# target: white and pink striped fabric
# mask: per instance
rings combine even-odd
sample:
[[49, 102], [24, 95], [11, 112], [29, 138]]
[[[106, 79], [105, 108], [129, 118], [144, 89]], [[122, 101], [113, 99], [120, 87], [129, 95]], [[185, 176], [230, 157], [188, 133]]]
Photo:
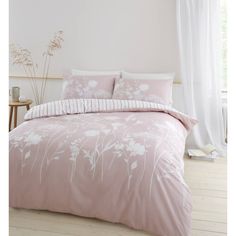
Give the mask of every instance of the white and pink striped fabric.
[[188, 131], [192, 126], [198, 122], [193, 118], [191, 118], [183, 113], [180, 112], [170, 106], [165, 105], [156, 103], [142, 101], [132, 100], [105, 99], [69, 99], [67, 100], [61, 100], [47, 103], [33, 107], [30, 111], [27, 112], [24, 118], [25, 120], [29, 120], [37, 118], [66, 115], [71, 114], [96, 113], [99, 112], [164, 112], [172, 116], [181, 121]]
[[31, 108], [24, 117], [26, 121], [10, 132], [10, 179], [9, 183], [11, 207], [20, 208], [45, 210], [75, 214], [80, 216], [96, 218], [112, 222], [123, 223], [135, 229], [144, 230], [158, 236], [190, 236], [191, 228], [191, 195], [183, 177], [184, 169], [183, 157], [186, 137], [196, 120], [167, 106], [154, 103], [137, 101], [82, 99], [73, 99], [48, 103]]

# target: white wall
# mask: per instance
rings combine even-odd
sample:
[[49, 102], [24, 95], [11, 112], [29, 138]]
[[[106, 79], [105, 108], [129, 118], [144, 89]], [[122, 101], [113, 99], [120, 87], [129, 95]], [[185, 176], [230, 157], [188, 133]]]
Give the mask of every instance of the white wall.
[[[41, 55], [49, 40], [56, 31], [62, 29], [65, 34], [65, 40], [62, 51], [58, 52], [54, 60], [51, 70], [51, 74], [61, 74], [65, 68], [78, 67], [89, 69], [124, 69], [136, 71], [172, 71], [176, 72], [179, 78], [179, 62], [177, 50], [177, 44], [175, 14], [175, 0], [64, 0], [10, 0], [10, 43], [16, 43], [28, 48], [31, 50], [36, 61], [40, 64], [42, 61]], [[15, 66], [10, 68], [12, 74], [22, 74], [21, 70]]]
[[[65, 69], [74, 68], [100, 70], [123, 69], [136, 72], [175, 72], [178, 80], [180, 79], [179, 72], [179, 57], [177, 47], [177, 39], [175, 15], [175, 0], [68, 0], [42, 0], [38, 1], [28, 0], [10, 0], [10, 43], [16, 43], [31, 50], [34, 59], [40, 66], [42, 63], [42, 52], [46, 47], [50, 39], [57, 30], [64, 30], [64, 40], [63, 48], [57, 52], [51, 65], [50, 76], [61, 76]], [[60, 97], [61, 80], [51, 80], [48, 85], [46, 100], [48, 101], [56, 99]], [[20, 79], [10, 79], [10, 87], [14, 85], [20, 86], [23, 94], [32, 98], [27, 81]], [[177, 107], [182, 107], [181, 87], [179, 86], [174, 90]], [[20, 67], [10, 65], [10, 75], [25, 75]], [[41, 73], [41, 67], [39, 67], [39, 77]]]

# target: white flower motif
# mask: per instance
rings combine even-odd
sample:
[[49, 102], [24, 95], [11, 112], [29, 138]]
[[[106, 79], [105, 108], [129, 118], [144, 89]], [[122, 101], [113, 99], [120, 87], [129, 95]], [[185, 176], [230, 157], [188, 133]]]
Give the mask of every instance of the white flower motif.
[[100, 89], [101, 90], [97, 90], [94, 94], [93, 92], [93, 95], [90, 96], [93, 96], [98, 99], [101, 98], [111, 98], [111, 94], [107, 91]]
[[147, 91], [149, 89], [149, 85], [147, 84], [141, 84], [139, 87], [140, 90], [143, 91]]
[[95, 153], [96, 151], [95, 150], [91, 151], [89, 151], [83, 150], [84, 154], [84, 158], [88, 160], [91, 166], [91, 169], [89, 170], [95, 170], [96, 166], [96, 162]]
[[56, 130], [64, 128], [64, 126], [56, 123], [52, 123], [54, 124], [46, 124], [46, 125], [42, 127], [42, 129], [49, 130]]
[[[131, 137], [135, 138], [146, 137], [147, 136], [147, 132], [138, 132], [131, 135], [133, 136]], [[148, 136], [150, 135], [149, 133]]]
[[116, 120], [121, 119], [119, 117], [115, 116], [108, 116], [104, 118], [107, 120]]
[[131, 140], [127, 146], [126, 150], [130, 152], [130, 156], [134, 156], [138, 155], [140, 156], [144, 155], [145, 151], [145, 149], [144, 145], [142, 145], [138, 143], [135, 143], [132, 139], [132, 142]]
[[25, 155], [25, 157], [23, 158], [28, 159], [30, 156], [30, 151], [28, 151]]
[[94, 80], [89, 80], [88, 82], [88, 86], [92, 88], [95, 88], [97, 86], [98, 82]]
[[125, 147], [124, 144], [119, 143], [114, 146], [115, 151], [114, 149], [114, 155], [115, 153], [117, 157], [121, 157], [122, 156], [122, 152]]
[[122, 144], [116, 144], [115, 147], [116, 150], [122, 150], [124, 147], [124, 145]]
[[10, 139], [11, 140], [13, 140], [17, 142], [21, 142], [23, 138], [22, 136], [12, 136], [11, 134]]
[[137, 161], [134, 161], [131, 165], [131, 170], [136, 169], [138, 165], [137, 166]]
[[165, 121], [165, 123], [168, 127], [169, 128], [174, 131], [176, 131], [177, 130], [175, 125], [169, 122], [170, 121]]
[[37, 134], [32, 132], [33, 133], [30, 133], [27, 137], [26, 136], [24, 140], [27, 144], [28, 145], [35, 145], [41, 142], [42, 138], [41, 136]]
[[76, 160], [77, 157], [79, 153], [79, 149], [77, 145], [76, 147], [76, 144], [72, 144], [70, 147], [71, 152], [71, 156], [70, 160], [72, 160], [72, 161]]
[[85, 136], [90, 137], [98, 136], [100, 132], [97, 130], [89, 130], [85, 132], [84, 131]]
[[115, 128], [115, 130], [120, 126], [122, 126], [122, 124], [120, 123], [113, 123], [112, 126], [114, 130]]
[[140, 96], [141, 91], [139, 90], [137, 90], [133, 92], [133, 95], [138, 96]]

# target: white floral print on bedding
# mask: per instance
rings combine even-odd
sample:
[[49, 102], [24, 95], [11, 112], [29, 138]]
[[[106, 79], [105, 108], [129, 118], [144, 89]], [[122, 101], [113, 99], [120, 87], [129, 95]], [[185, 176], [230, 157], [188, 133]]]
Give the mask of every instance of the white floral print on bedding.
[[159, 103], [167, 105], [171, 105], [172, 103], [172, 88], [173, 80], [171, 79], [160, 80], [148, 79], [116, 79], [115, 84], [114, 90], [112, 98], [117, 99], [139, 100]]
[[62, 97], [63, 99], [80, 98], [94, 98], [98, 99], [105, 98], [111, 98], [113, 90], [115, 79], [119, 76], [115, 75], [100, 75], [96, 76], [90, 75], [81, 76], [77, 75], [71, 75], [65, 78], [64, 79], [63, 84]]
[[[39, 108], [32, 108], [28, 113], [42, 114], [42, 118], [37, 118], [26, 121], [15, 129], [10, 132], [10, 178], [9, 182], [10, 196], [10, 206], [19, 208], [40, 209], [76, 214], [81, 216], [97, 218], [109, 221], [122, 223], [134, 228], [144, 230], [158, 236], [189, 236], [191, 229], [191, 195], [183, 177], [184, 166], [183, 157], [186, 136], [189, 130], [194, 125], [195, 121], [185, 115], [169, 109], [170, 114], [166, 113], [168, 108], [147, 102], [134, 103], [134, 101], [95, 100], [77, 99], [79, 103], [74, 103], [74, 108], [68, 100], [62, 100], [69, 105], [63, 107], [61, 103], [56, 102], [51, 116], [45, 117]], [[75, 107], [84, 111], [79, 114], [69, 115]], [[58, 115], [56, 110], [60, 106], [65, 111], [65, 115]], [[112, 103], [115, 111], [119, 106], [124, 112], [112, 112]], [[126, 104], [126, 108], [121, 108]]]
[[143, 101], [102, 99], [72, 99], [52, 102], [31, 108], [25, 116], [26, 121], [10, 132], [9, 160], [9, 178], [10, 206], [18, 208], [39, 209], [61, 212], [126, 224], [131, 227], [144, 230], [158, 236], [189, 236], [191, 229], [191, 195], [183, 177], [184, 166], [183, 159], [186, 135], [197, 121], [179, 112], [168, 106]]

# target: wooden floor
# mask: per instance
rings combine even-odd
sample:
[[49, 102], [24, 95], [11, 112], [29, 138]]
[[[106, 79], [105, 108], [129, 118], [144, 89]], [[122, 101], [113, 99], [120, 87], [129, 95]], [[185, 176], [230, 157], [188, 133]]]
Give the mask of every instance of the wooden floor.
[[[192, 230], [192, 236], [220, 236], [227, 235], [227, 183], [226, 184], [227, 178], [226, 167], [227, 163], [226, 159], [221, 158], [214, 162], [207, 162], [185, 159], [185, 178], [192, 191], [193, 199]], [[150, 235], [143, 232], [132, 230], [125, 226], [105, 222], [97, 220], [82, 218], [70, 215], [39, 211], [27, 210], [20, 210], [10, 209], [10, 236], [64, 236], [68, 235], [85, 236], [145, 236]]]

